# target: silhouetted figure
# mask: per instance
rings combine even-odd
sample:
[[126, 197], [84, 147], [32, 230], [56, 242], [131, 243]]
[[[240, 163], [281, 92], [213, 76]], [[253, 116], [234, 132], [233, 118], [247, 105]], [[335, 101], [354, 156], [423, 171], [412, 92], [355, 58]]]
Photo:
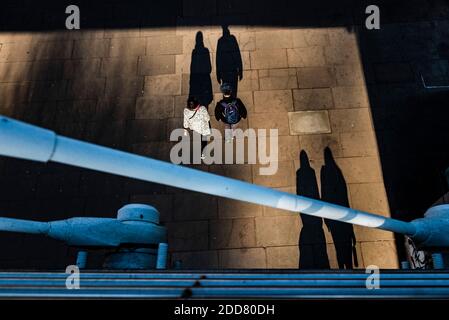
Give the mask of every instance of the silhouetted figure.
[[[310, 215], [300, 214], [302, 225], [298, 244], [300, 252], [299, 269], [330, 269], [326, 246], [326, 242], [323, 227], [323, 218], [311, 216]], [[300, 153], [300, 167], [297, 172], [296, 175], [297, 194], [311, 198], [316, 199], [320, 198], [315, 172], [313, 168], [310, 165], [308, 155], [303, 149]]]
[[234, 35], [231, 34], [228, 26], [224, 25], [223, 27], [223, 35], [218, 41], [217, 45], [216, 62], [216, 67], [217, 79], [219, 84], [227, 83], [231, 85], [233, 97], [237, 96], [238, 83], [243, 77], [243, 67], [241, 55], [238, 43]]
[[204, 46], [203, 35], [200, 30], [196, 35], [196, 42], [195, 47], [192, 52], [190, 71], [190, 87], [189, 96], [193, 96], [197, 98], [199, 103], [207, 108], [213, 99], [212, 83], [210, 73], [211, 75], [212, 69], [209, 49]]
[[[349, 207], [349, 203], [346, 182], [340, 169], [333, 158], [332, 151], [327, 147], [324, 151], [324, 159], [325, 163], [321, 170], [321, 190], [322, 200], [328, 202], [342, 206]], [[355, 266], [358, 266], [357, 260], [356, 247], [355, 248], [356, 240], [352, 224], [337, 221], [333, 220], [325, 219], [325, 222], [332, 236], [336, 252], [338, 265], [340, 269], [353, 269], [353, 255], [354, 257]]]

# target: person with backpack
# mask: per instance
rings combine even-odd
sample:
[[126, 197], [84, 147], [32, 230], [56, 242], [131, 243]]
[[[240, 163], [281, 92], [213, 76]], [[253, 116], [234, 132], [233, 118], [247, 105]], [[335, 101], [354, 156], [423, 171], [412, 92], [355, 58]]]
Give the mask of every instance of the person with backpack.
[[189, 97], [187, 101], [187, 106], [184, 110], [184, 116], [183, 127], [197, 133], [201, 135], [201, 159], [206, 159], [203, 151], [207, 144], [207, 140], [206, 136], [211, 135], [210, 122], [210, 117], [206, 107], [201, 105], [195, 97]]
[[218, 121], [222, 120], [225, 125], [225, 142], [229, 143], [233, 141], [234, 135], [234, 130], [241, 119], [246, 119], [247, 115], [247, 110], [245, 106], [242, 101], [238, 98], [232, 96], [232, 86], [226, 83], [221, 85], [221, 90], [223, 94], [223, 98], [216, 104], [215, 113], [215, 117]]

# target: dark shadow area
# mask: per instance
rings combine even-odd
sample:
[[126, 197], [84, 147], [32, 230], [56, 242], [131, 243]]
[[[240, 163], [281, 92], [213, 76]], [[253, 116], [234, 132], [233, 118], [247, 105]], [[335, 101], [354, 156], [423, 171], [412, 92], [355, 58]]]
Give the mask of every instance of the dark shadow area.
[[[329, 0], [324, 0], [312, 2], [299, 2], [295, 0], [248, 0], [244, 1], [230, 0], [223, 1], [213, 0], [155, 0], [151, 1], [135, 0], [124, 1], [120, 0], [112, 1], [104, 0], [94, 1], [80, 0], [76, 2], [81, 12], [81, 28], [88, 29], [104, 28], [109, 29], [118, 29], [148, 27], [197, 26], [230, 24], [235, 25], [299, 25], [318, 26], [351, 24], [353, 20], [354, 5], [359, 3], [354, 0], [343, 0], [336, 3]], [[64, 14], [66, 7], [75, 3], [65, 0], [17, 1], [6, 0], [2, 2], [1, 23], [4, 30], [21, 30], [25, 31], [34, 30], [56, 30], [64, 28], [67, 15]]]
[[[319, 27], [330, 27], [360, 25], [364, 23], [365, 13], [365, 8], [374, 2], [364, 0], [342, 0], [338, 1], [324, 0], [309, 1], [285, 0], [248, 0], [244, 1], [234, 0], [154, 0], [150, 2], [141, 0], [101, 0], [95, 1], [80, 0], [76, 2], [81, 11], [81, 29], [118, 29], [148, 27], [199, 26], [214, 25], [219, 26], [224, 24], [233, 25], [286, 26]], [[26, 0], [21, 1], [5, 0], [2, 4], [2, 10], [0, 14], [0, 25], [3, 30], [18, 31], [31, 31], [60, 30], [65, 28], [65, 8], [75, 3], [67, 0], [44, 0], [40, 1]], [[382, 19], [383, 23], [425, 20], [431, 18], [443, 19], [449, 16], [446, 0], [379, 0], [374, 3], [382, 8]]]
[[242, 59], [238, 43], [236, 37], [230, 33], [230, 31], [227, 25], [222, 25], [223, 33], [219, 39], [217, 44], [216, 63], [216, 68], [217, 80], [219, 84], [228, 83], [232, 89], [232, 96], [237, 98], [238, 92], [238, 83], [243, 77], [243, 66]]
[[195, 47], [192, 52], [190, 69], [189, 94], [190, 97], [195, 97], [199, 102], [199, 103], [207, 108], [213, 99], [211, 75], [212, 70], [211, 59], [209, 50], [204, 45], [203, 33], [200, 30], [196, 35], [196, 40]]
[[[445, 9], [437, 9], [437, 1], [428, 1], [427, 6], [435, 10], [433, 17], [429, 14], [428, 21], [413, 22], [405, 18], [402, 24], [385, 25], [382, 29], [374, 33], [364, 30], [359, 32], [359, 48], [363, 63], [365, 78], [367, 83], [372, 117], [377, 139], [383, 174], [391, 215], [395, 218], [408, 221], [422, 217], [424, 212], [448, 191], [448, 185], [443, 172], [449, 167], [449, 133], [447, 122], [449, 111], [447, 104], [449, 97], [449, 88], [427, 88], [423, 86], [449, 86], [448, 50], [449, 46], [449, 25], [443, 13], [448, 11], [447, 1]], [[395, 234], [398, 252], [400, 258], [405, 256], [403, 236]]]
[[[349, 202], [346, 182], [340, 169], [336, 163], [331, 151], [329, 147], [324, 150], [324, 159], [325, 163], [321, 170], [321, 200], [346, 207], [349, 207]], [[356, 248], [356, 240], [352, 224], [342, 222], [328, 219], [325, 219], [325, 223], [331, 233], [336, 252], [337, 260], [339, 269], [351, 269], [358, 266]]]
[[[59, 59], [72, 50], [70, 41], [49, 35], [46, 39], [51, 46], [31, 46], [23, 62], [9, 64], [1, 71], [16, 77], [15, 83], [0, 83], [0, 115], [6, 109], [11, 111], [8, 116], [56, 131], [59, 134], [126, 151], [133, 151], [133, 144], [165, 138], [165, 124], [144, 120], [136, 120], [134, 115], [137, 96], [142, 89], [123, 77], [112, 77], [109, 83], [100, 74], [98, 58], [90, 61], [94, 64], [81, 65]], [[2, 157], [0, 161], [0, 211], [2, 217], [7, 217], [40, 221], [50, 221], [66, 219], [73, 217], [116, 217], [118, 209], [132, 201], [134, 195], [160, 193], [166, 192], [165, 186], [53, 163], [44, 164], [16, 159]], [[1, 233], [1, 269], [65, 269], [66, 265], [75, 263], [77, 250], [69, 247], [63, 243], [40, 235]], [[99, 268], [102, 264], [104, 251], [89, 252], [88, 268]], [[29, 72], [14, 72], [13, 65], [29, 63], [35, 59], [40, 61], [35, 62]], [[151, 126], [158, 126], [156, 137]], [[162, 209], [162, 221], [166, 218]], [[50, 62], [44, 60], [56, 57]]]
[[[300, 259], [299, 260], [299, 269], [328, 269], [330, 268], [326, 245], [326, 241], [323, 226], [323, 219], [321, 218], [304, 214], [300, 214], [302, 225], [298, 243]], [[296, 173], [297, 194], [315, 199], [320, 199], [319, 191], [317, 183], [315, 171], [310, 165], [308, 156], [305, 150], [300, 151], [300, 167]]]

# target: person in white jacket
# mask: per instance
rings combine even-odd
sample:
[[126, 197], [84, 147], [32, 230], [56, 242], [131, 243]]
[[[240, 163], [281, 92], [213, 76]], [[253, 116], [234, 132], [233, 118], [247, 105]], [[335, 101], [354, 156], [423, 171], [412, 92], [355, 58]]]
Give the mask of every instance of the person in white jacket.
[[211, 134], [210, 123], [210, 117], [207, 108], [199, 103], [197, 99], [193, 97], [189, 97], [186, 108], [184, 108], [184, 119], [183, 126], [185, 129], [189, 129], [201, 135], [201, 159], [206, 159], [203, 151], [207, 144], [207, 136]]

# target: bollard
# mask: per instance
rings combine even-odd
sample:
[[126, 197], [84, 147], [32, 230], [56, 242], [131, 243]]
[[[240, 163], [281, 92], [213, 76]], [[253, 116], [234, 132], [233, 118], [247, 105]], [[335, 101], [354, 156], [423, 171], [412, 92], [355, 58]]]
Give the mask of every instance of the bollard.
[[166, 243], [159, 243], [158, 251], [157, 256], [156, 269], [166, 269], [167, 267], [167, 262], [168, 248], [168, 244]]
[[173, 269], [177, 270], [181, 270], [182, 268], [182, 261], [180, 260], [176, 260], [175, 262], [174, 260]]
[[432, 257], [433, 265], [434, 269], [443, 269], [445, 268], [444, 264], [443, 255], [440, 253], [434, 253], [433, 255], [432, 253]]
[[86, 251], [79, 251], [77, 255], [76, 265], [81, 269], [85, 269], [87, 264], [87, 260], [88, 252]]

